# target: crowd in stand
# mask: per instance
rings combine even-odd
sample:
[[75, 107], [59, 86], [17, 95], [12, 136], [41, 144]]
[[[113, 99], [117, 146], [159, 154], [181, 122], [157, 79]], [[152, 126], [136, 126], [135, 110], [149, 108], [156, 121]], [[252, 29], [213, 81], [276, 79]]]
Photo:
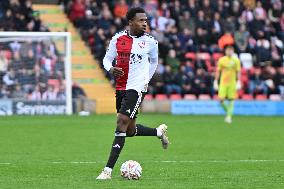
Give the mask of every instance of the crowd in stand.
[[[150, 32], [159, 42], [160, 64], [149, 86], [149, 93], [154, 94], [162, 93], [169, 94], [175, 93], [182, 94], [207, 94], [214, 95], [212, 84], [216, 63], [213, 57], [218, 53], [222, 53], [225, 44], [234, 44], [238, 56], [243, 53], [251, 58], [252, 66], [245, 66], [242, 70], [242, 77], [243, 89], [239, 94], [280, 94], [284, 97], [283, 45], [284, 39], [284, 3], [280, 0], [199, 0], [177, 0], [173, 1], [167, 0], [163, 1], [151, 0], [120, 0], [116, 1], [88, 0], [64, 0], [60, 2], [65, 5], [65, 10], [71, 20], [80, 31], [83, 38], [90, 47], [96, 59], [101, 63], [110, 39], [117, 32], [127, 28], [127, 23], [125, 17], [127, 10], [132, 7], [142, 7], [146, 10], [149, 20]], [[107, 74], [113, 83], [113, 78]]]
[[32, 100], [65, 100], [64, 72], [64, 57], [58, 53], [53, 42], [49, 40], [39, 41], [29, 41], [21, 42], [20, 37], [16, 40], [11, 42], [4, 42], [0, 40], [0, 98], [8, 98]]
[[[16, 37], [17, 39], [10, 41], [5, 38], [0, 38], [0, 98], [9, 98], [31, 100], [65, 100], [64, 72], [64, 57], [57, 52], [54, 42], [50, 40], [34, 40], [35, 38], [27, 40], [27, 37]], [[0, 0], [0, 31], [48, 31], [39, 18], [39, 13], [32, 10], [32, 0]]]
[[33, 10], [32, 7], [32, 0], [1, 0], [0, 3], [0, 31], [48, 31], [47, 27], [42, 23], [39, 17], [39, 13]]

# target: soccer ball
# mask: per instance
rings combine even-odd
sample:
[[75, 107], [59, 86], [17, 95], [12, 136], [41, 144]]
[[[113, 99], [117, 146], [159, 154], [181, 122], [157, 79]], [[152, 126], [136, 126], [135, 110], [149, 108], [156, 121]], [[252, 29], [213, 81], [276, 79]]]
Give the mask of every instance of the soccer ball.
[[120, 169], [121, 175], [123, 178], [131, 180], [138, 180], [142, 175], [142, 168], [140, 164], [136, 161], [132, 160], [127, 160], [129, 161], [124, 162], [121, 167]]

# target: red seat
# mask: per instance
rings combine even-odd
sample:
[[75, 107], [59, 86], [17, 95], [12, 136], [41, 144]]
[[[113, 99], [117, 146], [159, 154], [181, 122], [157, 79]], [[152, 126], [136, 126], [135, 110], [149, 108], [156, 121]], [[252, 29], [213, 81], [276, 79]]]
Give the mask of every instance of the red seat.
[[56, 88], [58, 88], [60, 84], [59, 81], [60, 80], [54, 79], [49, 79], [48, 81], [48, 85], [51, 85], [55, 87]]
[[184, 97], [184, 99], [189, 100], [196, 100], [196, 98], [197, 100], [196, 95], [190, 94], [186, 94]]
[[274, 101], [278, 101], [282, 100], [280, 95], [276, 94], [271, 94], [269, 97], [270, 100]]
[[144, 98], [146, 100], [152, 100], [153, 98], [154, 97], [150, 94], [146, 94]]
[[217, 94], [213, 96], [214, 101], [215, 100], [219, 100], [219, 98]]
[[213, 53], [212, 57], [215, 63], [224, 55], [221, 53]]
[[163, 94], [157, 94], [155, 98], [157, 100], [164, 100], [168, 99], [167, 95]]
[[253, 96], [249, 94], [243, 94], [242, 96], [242, 100], [253, 100]]
[[210, 95], [204, 94], [200, 94], [198, 99], [201, 100], [211, 100], [211, 99]]
[[211, 61], [211, 55], [208, 53], [198, 53], [198, 57], [199, 55], [201, 59], [207, 61]]
[[190, 60], [195, 61], [196, 57], [196, 54], [192, 52], [189, 52], [185, 54], [185, 58], [188, 59], [192, 59]]
[[179, 94], [171, 94], [170, 97], [171, 100], [178, 100], [182, 99], [182, 96]]
[[260, 94], [256, 95], [256, 100], [267, 100], [267, 96], [265, 95]]
[[10, 60], [12, 57], [12, 52], [10, 50], [6, 50], [5, 53], [6, 58]]

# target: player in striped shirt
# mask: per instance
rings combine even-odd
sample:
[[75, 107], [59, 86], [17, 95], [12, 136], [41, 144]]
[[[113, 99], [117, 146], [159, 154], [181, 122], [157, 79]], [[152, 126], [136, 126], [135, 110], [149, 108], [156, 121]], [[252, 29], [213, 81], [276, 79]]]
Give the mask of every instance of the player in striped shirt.
[[[136, 115], [147, 91], [148, 84], [156, 69], [158, 64], [158, 42], [150, 35], [146, 33], [147, 21], [147, 17], [143, 8], [133, 8], [128, 11], [126, 17], [129, 23], [129, 29], [118, 33], [111, 39], [109, 46], [103, 61], [104, 68], [116, 77], [116, 98], [117, 120], [117, 125], [115, 133], [115, 137], [113, 143], [108, 161], [105, 167], [97, 179], [111, 179], [112, 170], [120, 154], [125, 142], [125, 137], [142, 136], [157, 136], [161, 141], [164, 149], [168, 148], [169, 141], [166, 135], [167, 127], [164, 123], [156, 128], [150, 128], [136, 123]], [[111, 64], [116, 57], [116, 62], [114, 66]]]

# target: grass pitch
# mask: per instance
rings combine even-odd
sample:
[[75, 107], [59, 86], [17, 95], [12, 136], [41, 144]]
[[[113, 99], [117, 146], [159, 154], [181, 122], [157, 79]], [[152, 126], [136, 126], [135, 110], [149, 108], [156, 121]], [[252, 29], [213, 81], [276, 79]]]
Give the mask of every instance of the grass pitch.
[[[125, 147], [114, 170], [112, 181], [95, 181], [96, 177], [104, 166], [107, 159], [113, 138], [116, 115], [105, 115], [85, 117], [69, 116], [0, 117], [0, 189], [8, 188], [15, 189], [28, 188], [73, 189], [136, 188], [170, 189], [177, 188], [256, 188], [284, 188], [284, 117], [234, 117], [234, 122], [230, 125], [223, 123], [223, 117], [215, 116], [174, 116], [167, 114], [144, 114], [138, 116], [138, 122], [155, 128], [159, 123], [165, 123], [169, 125], [168, 133], [172, 143], [166, 151], [161, 148], [160, 141], [154, 137], [141, 137], [127, 138]], [[130, 159], [136, 160], [142, 165], [143, 171], [141, 181], [131, 181], [123, 180], [119, 175], [119, 168], [121, 163]]]

